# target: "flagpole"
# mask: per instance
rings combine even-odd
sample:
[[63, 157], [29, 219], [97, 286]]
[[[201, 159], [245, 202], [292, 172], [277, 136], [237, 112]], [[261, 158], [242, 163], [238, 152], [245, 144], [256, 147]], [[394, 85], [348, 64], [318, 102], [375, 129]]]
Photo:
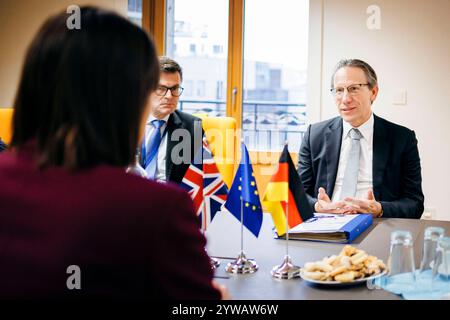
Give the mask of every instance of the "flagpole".
[[289, 256], [289, 220], [289, 186], [288, 188], [288, 192], [286, 204], [286, 256]]
[[[206, 227], [208, 219], [207, 214], [206, 202], [205, 200], [204, 185], [203, 180], [204, 182], [204, 155], [203, 144], [205, 137], [202, 137], [201, 145], [200, 146], [202, 162], [201, 164], [202, 166], [202, 176], [203, 174], [202, 181], [203, 205], [202, 224], [202, 228], [203, 234], [206, 239]], [[215, 269], [219, 267], [220, 263], [221, 263], [220, 260], [209, 255], [205, 246], [205, 250], [209, 256], [211, 269]], [[195, 122], [197, 129], [198, 131], [198, 121]]]
[[[220, 263], [221, 263], [219, 259], [215, 258], [216, 257], [209, 256], [209, 252], [208, 254], [207, 250], [205, 246], [205, 250], [207, 253], [210, 259], [210, 265], [213, 270], [219, 267]], [[203, 219], [202, 227], [201, 229], [204, 236], [206, 239], [206, 208], [204, 205], [203, 217], [202, 221]]]
[[[286, 192], [287, 194], [285, 211], [286, 217], [286, 228], [285, 232], [286, 242], [286, 254], [284, 258], [283, 263], [274, 267], [271, 271], [272, 277], [280, 279], [287, 279], [298, 278], [300, 275], [300, 268], [292, 264], [291, 259], [289, 255], [289, 199], [290, 192], [289, 183], [289, 163], [288, 161], [286, 174], [287, 178], [287, 188]], [[283, 152], [288, 152], [288, 143], [286, 140], [285, 145]]]
[[[243, 203], [244, 201], [242, 191], [243, 187], [241, 186], [240, 194], [241, 224], [241, 249], [239, 254], [237, 258], [232, 262], [228, 263], [225, 269], [228, 273], [240, 274], [253, 273], [257, 271], [259, 267], [256, 262], [252, 259], [247, 259], [247, 258], [243, 250], [243, 225], [244, 227], [243, 218], [244, 208]], [[241, 149], [244, 153], [244, 142], [241, 138]], [[238, 168], [238, 172], [236, 175], [240, 173]], [[243, 153], [241, 157], [245, 156]], [[247, 198], [246, 201], [250, 201]]]
[[241, 253], [245, 252], [243, 250], [243, 201], [242, 194], [240, 198], [241, 210]]

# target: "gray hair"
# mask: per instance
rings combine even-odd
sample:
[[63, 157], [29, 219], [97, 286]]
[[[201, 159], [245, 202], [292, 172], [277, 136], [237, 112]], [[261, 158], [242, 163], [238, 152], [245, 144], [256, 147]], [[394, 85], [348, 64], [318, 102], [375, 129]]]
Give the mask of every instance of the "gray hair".
[[334, 88], [334, 77], [338, 70], [344, 67], [353, 67], [358, 68], [364, 71], [365, 74], [367, 79], [369, 89], [371, 89], [377, 85], [377, 76], [373, 68], [367, 63], [361, 60], [357, 59], [344, 59], [339, 61], [334, 70], [333, 74], [331, 78], [331, 88]]
[[159, 58], [160, 68], [160, 72], [170, 73], [174, 73], [178, 72], [180, 75], [181, 81], [183, 77], [182, 70], [181, 66], [174, 60], [166, 56], [162, 56]]

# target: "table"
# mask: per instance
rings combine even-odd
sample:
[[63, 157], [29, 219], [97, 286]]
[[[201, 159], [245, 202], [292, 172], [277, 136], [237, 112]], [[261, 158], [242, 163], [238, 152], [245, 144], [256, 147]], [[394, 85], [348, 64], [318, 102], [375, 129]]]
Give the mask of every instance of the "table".
[[[263, 224], [258, 238], [254, 237], [251, 233], [244, 228], [244, 251], [248, 258], [255, 259], [259, 266], [259, 270], [253, 274], [228, 274], [225, 270], [226, 264], [235, 259], [240, 251], [240, 222], [230, 214], [226, 212], [220, 212], [216, 216], [206, 232], [208, 241], [207, 250], [211, 256], [220, 257], [221, 264], [215, 273], [216, 281], [227, 286], [233, 299], [264, 300], [338, 300], [343, 299], [350, 300], [363, 299], [367, 300], [390, 299], [401, 299], [401, 297], [380, 289], [369, 290], [365, 284], [355, 286], [335, 288], [311, 285], [301, 279], [281, 280], [273, 278], [270, 273], [271, 269], [276, 265], [281, 264], [286, 251], [286, 241], [273, 238], [273, 224], [270, 214], [264, 213]], [[374, 223], [354, 241], [352, 245], [380, 258], [386, 263], [389, 255], [391, 232], [398, 229], [409, 230], [413, 236], [416, 267], [420, 266], [424, 229], [429, 226], [439, 226], [446, 229], [446, 235], [450, 234], [450, 221], [420, 220], [387, 218], [383, 219], [374, 219]], [[289, 250], [293, 263], [302, 267], [306, 262], [319, 260], [326, 256], [339, 253], [344, 244], [338, 244], [293, 240], [289, 242]]]

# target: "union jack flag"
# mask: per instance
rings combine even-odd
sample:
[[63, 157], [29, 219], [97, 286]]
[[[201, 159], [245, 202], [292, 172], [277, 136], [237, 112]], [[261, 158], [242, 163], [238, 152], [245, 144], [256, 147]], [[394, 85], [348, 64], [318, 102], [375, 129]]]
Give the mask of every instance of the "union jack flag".
[[227, 198], [228, 189], [222, 179], [215, 162], [212, 154], [205, 139], [204, 138], [202, 148], [198, 151], [194, 159], [194, 163], [191, 163], [181, 183], [181, 187], [186, 189], [193, 200], [195, 211], [201, 222], [202, 230], [206, 230], [209, 225], [218, 211], [220, 211]]

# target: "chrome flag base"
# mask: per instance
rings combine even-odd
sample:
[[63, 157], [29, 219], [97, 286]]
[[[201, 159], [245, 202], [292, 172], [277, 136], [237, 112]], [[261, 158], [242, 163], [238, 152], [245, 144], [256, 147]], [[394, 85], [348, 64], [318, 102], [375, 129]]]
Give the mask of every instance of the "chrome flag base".
[[296, 266], [292, 264], [291, 259], [289, 255], [286, 255], [282, 264], [280, 265], [275, 266], [271, 271], [271, 275], [275, 278], [282, 279], [291, 279], [300, 277], [300, 267]]
[[253, 273], [257, 271], [258, 270], [258, 266], [256, 262], [255, 261], [251, 259], [247, 259], [244, 252], [242, 250], [239, 255], [236, 259], [235, 261], [228, 263], [225, 269], [228, 273], [242, 274]]
[[217, 258], [211, 257], [210, 258], [210, 263], [211, 267], [213, 270], [219, 267], [221, 262]]

